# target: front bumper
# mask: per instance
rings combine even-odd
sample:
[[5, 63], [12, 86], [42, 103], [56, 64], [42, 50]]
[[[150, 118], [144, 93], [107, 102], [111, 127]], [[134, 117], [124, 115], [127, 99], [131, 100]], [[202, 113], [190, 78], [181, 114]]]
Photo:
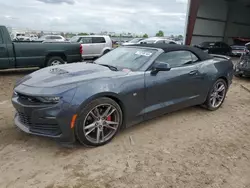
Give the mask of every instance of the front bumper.
[[75, 112], [69, 104], [62, 100], [57, 104], [44, 104], [31, 102], [29, 99], [20, 98], [17, 94], [12, 97], [12, 104], [16, 110], [16, 114], [14, 118], [14, 122], [17, 127], [26, 133], [46, 137], [55, 138], [64, 143], [71, 143], [75, 142], [75, 138], [74, 129], [70, 128], [71, 120]]

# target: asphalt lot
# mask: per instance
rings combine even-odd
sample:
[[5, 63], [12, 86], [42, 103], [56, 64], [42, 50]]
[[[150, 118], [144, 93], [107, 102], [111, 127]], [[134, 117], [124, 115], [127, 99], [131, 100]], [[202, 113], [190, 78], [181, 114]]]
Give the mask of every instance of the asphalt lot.
[[14, 110], [10, 101], [12, 90], [15, 80], [31, 72], [29, 71], [0, 72], [0, 187], [19, 188], [118, 188], [218, 188], [250, 188], [250, 175], [250, 116], [249, 112], [250, 106], [250, 79], [241, 79], [235, 78], [222, 108], [214, 112], [210, 112], [198, 107], [189, 108], [137, 125], [122, 132], [109, 144], [102, 147], [90, 149], [78, 146], [71, 148], [64, 148], [51, 139], [28, 135], [18, 130], [13, 123]]

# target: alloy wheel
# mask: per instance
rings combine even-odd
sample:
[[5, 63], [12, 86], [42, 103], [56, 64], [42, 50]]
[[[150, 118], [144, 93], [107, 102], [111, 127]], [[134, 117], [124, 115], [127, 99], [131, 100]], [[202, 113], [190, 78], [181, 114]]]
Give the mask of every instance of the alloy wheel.
[[213, 108], [218, 108], [222, 103], [225, 97], [226, 93], [226, 86], [224, 82], [220, 81], [215, 84], [210, 96], [210, 103]]
[[51, 66], [60, 65], [62, 63], [60, 61], [56, 60], [55, 60], [51, 62]]
[[109, 104], [100, 104], [89, 111], [83, 123], [83, 132], [87, 140], [92, 143], [99, 144], [105, 142], [113, 137], [115, 133], [116, 133], [121, 121], [118, 111], [113, 105]]

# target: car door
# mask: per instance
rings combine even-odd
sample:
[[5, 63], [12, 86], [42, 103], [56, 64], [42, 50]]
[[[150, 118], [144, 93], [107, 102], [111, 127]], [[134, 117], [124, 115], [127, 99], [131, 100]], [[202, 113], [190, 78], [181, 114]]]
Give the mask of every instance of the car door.
[[87, 36], [85, 37], [81, 37], [80, 43], [81, 43], [83, 51], [82, 56], [85, 57], [89, 57], [93, 56], [93, 50], [94, 52], [92, 42], [92, 37], [87, 37]]
[[232, 50], [231, 51], [231, 47], [225, 43], [222, 42], [221, 45], [223, 49], [223, 54], [228, 55], [230, 55]]
[[5, 43], [4, 42], [2, 35], [2, 31], [0, 29], [0, 69], [9, 68], [10, 63], [9, 60], [9, 55], [7, 47]]
[[186, 107], [194, 105], [201, 103], [201, 93], [200, 89], [203, 84], [203, 75], [200, 74], [197, 66], [198, 58], [195, 60], [193, 60], [191, 52], [187, 51], [171, 51], [173, 52], [162, 53], [156, 60], [156, 62], [164, 62], [169, 64], [171, 68], [170, 71], [165, 71], [159, 72], [155, 75], [152, 75], [150, 70], [145, 73], [145, 85], [146, 89], [145, 100], [145, 118], [148, 119], [153, 118], [159, 115], [163, 114]]
[[102, 52], [105, 47], [106, 41], [104, 37], [92, 37], [93, 52], [94, 56], [101, 56], [102, 54]]

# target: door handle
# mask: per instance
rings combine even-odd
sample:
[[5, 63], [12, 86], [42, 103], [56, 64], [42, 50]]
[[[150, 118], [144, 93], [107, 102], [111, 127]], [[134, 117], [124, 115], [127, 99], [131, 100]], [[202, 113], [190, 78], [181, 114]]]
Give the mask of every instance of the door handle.
[[189, 74], [190, 75], [198, 75], [198, 70], [192, 70], [194, 71], [190, 71]]

